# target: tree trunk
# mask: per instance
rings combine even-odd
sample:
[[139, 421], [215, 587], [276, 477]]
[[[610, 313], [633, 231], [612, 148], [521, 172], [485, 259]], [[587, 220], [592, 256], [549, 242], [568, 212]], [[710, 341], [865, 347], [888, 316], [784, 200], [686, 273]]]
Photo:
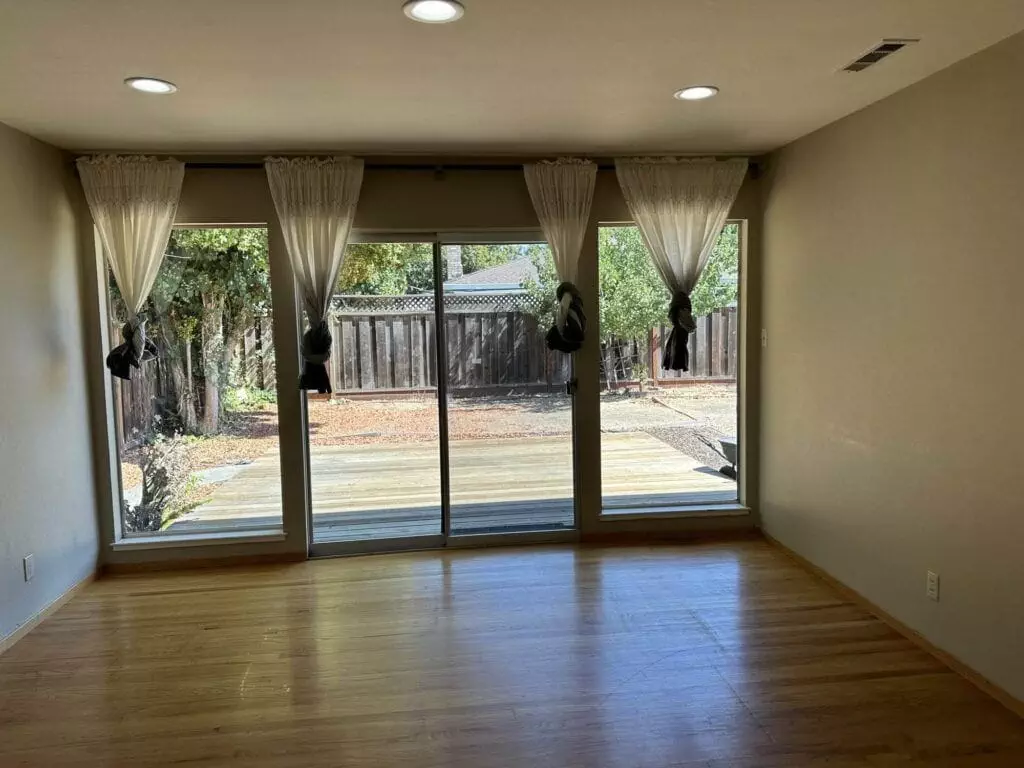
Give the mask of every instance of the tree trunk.
[[231, 368], [234, 362], [238, 349], [242, 342], [243, 336], [248, 323], [243, 320], [236, 319], [233, 323], [228, 323], [227, 331], [225, 335], [225, 341], [222, 352], [221, 368], [224, 386], [231, 385], [230, 376]]
[[221, 408], [221, 366], [224, 342], [223, 335], [223, 297], [205, 293], [202, 295], [203, 311], [201, 327], [202, 361], [204, 380], [204, 397], [201, 430], [204, 435], [212, 435], [218, 433]]
[[[164, 315], [160, 315], [160, 325], [165, 354], [162, 362], [168, 370], [171, 391], [167, 393], [171, 398], [183, 432], [194, 435], [197, 431], [198, 422], [191, 380], [191, 366], [190, 343], [178, 334], [173, 321]], [[184, 361], [182, 354], [183, 347], [185, 351]]]

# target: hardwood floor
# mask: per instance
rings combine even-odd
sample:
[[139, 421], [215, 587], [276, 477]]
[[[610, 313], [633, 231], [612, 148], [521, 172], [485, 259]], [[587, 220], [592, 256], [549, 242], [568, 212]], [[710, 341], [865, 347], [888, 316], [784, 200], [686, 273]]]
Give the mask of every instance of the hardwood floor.
[[283, 565], [107, 578], [96, 583], [0, 658], [0, 766], [331, 766], [486, 768], [568, 766], [771, 768], [882, 766], [889, 768], [1007, 768], [1024, 766], [1024, 722], [762, 541], [708, 545], [641, 547], [549, 547], [415, 553]]

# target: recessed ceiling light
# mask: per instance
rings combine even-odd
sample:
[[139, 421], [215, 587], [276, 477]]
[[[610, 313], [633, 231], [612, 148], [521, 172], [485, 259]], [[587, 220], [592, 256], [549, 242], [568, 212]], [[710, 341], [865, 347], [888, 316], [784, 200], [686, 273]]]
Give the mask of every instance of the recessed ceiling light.
[[457, 0], [408, 0], [403, 7], [404, 12], [409, 18], [423, 23], [440, 24], [454, 22], [463, 16], [465, 9]]
[[718, 87], [702, 85], [688, 87], [677, 91], [674, 95], [675, 99], [693, 101], [708, 99], [716, 95], [719, 91]]
[[125, 84], [134, 89], [141, 92], [155, 94], [170, 94], [177, 91], [177, 86], [168, 81], [147, 77], [129, 77], [124, 80]]

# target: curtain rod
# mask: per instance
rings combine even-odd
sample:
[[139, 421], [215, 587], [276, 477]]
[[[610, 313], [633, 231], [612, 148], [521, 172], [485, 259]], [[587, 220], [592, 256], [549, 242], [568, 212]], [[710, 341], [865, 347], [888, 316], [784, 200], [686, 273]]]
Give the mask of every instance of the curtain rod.
[[[427, 171], [509, 171], [522, 172], [523, 163], [489, 164], [451, 162], [427, 163], [388, 163], [366, 162], [363, 167], [368, 170]], [[185, 160], [185, 167], [191, 169], [212, 169], [216, 170], [235, 169], [263, 169], [265, 165], [261, 162], [204, 162], [200, 161], [192, 162]], [[614, 170], [614, 164], [598, 164], [599, 170]]]
[[[446, 162], [400, 163], [379, 162], [367, 161], [364, 166], [366, 170], [400, 171], [429, 171], [438, 172], [451, 171], [522, 172], [523, 162], [501, 164]], [[201, 170], [264, 169], [264, 163], [253, 161], [221, 162], [186, 161], [185, 168]], [[749, 158], [749, 172], [756, 178], [761, 169], [759, 159]], [[598, 163], [598, 171], [615, 171], [614, 163]]]

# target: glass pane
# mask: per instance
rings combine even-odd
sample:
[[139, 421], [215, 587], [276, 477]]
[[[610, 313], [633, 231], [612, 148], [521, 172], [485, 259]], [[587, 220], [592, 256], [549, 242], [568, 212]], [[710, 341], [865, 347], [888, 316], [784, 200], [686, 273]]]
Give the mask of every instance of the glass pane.
[[670, 298], [654, 267], [637, 227], [601, 227], [599, 241], [600, 322], [602, 365], [601, 424], [602, 496], [604, 512], [651, 512], [682, 505], [737, 501], [737, 376], [739, 341], [739, 224], [731, 221], [724, 229], [692, 297], [698, 328], [689, 340], [690, 370], [686, 372], [661, 370], [661, 352], [670, 332], [666, 313]]
[[333, 346], [329, 370], [334, 396], [308, 395], [309, 446], [314, 536], [315, 543], [405, 538], [441, 534], [441, 499], [434, 298], [435, 284], [432, 243], [376, 243], [349, 245], [336, 288], [330, 318]]
[[[212, 532], [281, 525], [282, 513], [272, 309], [269, 283], [267, 230], [259, 228], [185, 229], [174, 229], [147, 308], [147, 332], [157, 349], [156, 359], [143, 363], [130, 382], [113, 379], [122, 486], [122, 524], [125, 535]], [[120, 344], [125, 313], [118, 289], [110, 277], [111, 347]]]
[[540, 244], [505, 244], [497, 245], [447, 245], [442, 248], [446, 270], [444, 313], [447, 345], [451, 527], [453, 534], [490, 533], [568, 529], [574, 525], [571, 399], [566, 394], [566, 383], [571, 377], [570, 356], [548, 350], [544, 338], [550, 325], [557, 281], [549, 248]]

